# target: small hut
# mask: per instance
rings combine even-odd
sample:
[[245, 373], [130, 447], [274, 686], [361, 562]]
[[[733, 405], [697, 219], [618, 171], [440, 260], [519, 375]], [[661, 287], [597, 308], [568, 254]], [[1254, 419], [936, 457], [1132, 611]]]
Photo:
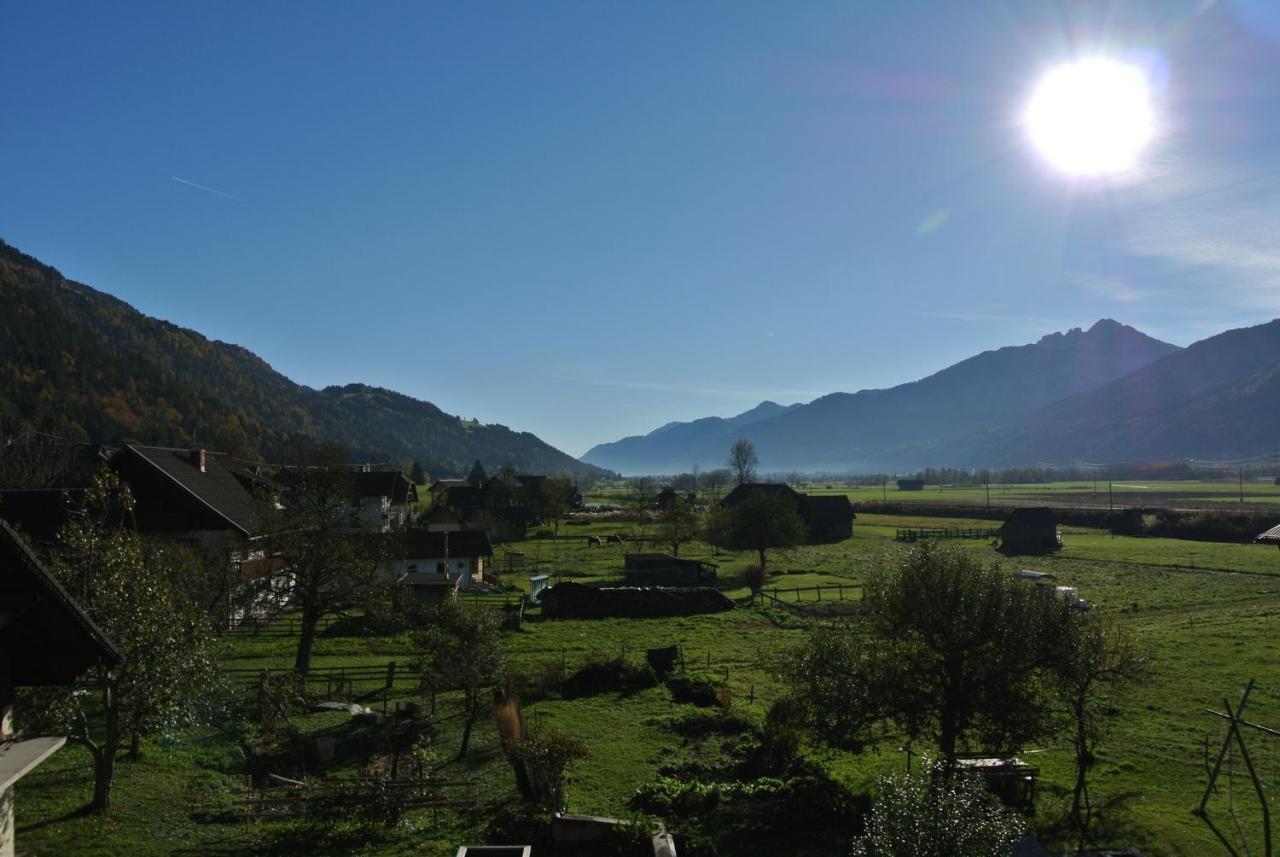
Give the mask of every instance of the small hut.
[[1057, 529], [1056, 517], [1052, 509], [1045, 507], [1034, 507], [1015, 510], [997, 532], [1001, 540], [1001, 551], [1009, 555], [1028, 554], [1040, 554], [1060, 549], [1063, 543]]
[[925, 483], [923, 479], [913, 478], [897, 479], [897, 486], [899, 491], [924, 491]]
[[1254, 541], [1257, 543], [1270, 544], [1274, 544], [1280, 547], [1280, 525], [1277, 525], [1256, 537]]

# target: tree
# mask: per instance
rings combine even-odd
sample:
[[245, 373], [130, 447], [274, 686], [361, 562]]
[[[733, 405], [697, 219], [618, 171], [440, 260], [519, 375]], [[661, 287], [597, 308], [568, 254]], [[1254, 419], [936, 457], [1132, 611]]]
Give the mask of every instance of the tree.
[[823, 745], [859, 752], [871, 741], [874, 727], [885, 714], [878, 704], [874, 652], [852, 626], [846, 624], [814, 625], [806, 640], [786, 649], [775, 658], [775, 668], [787, 687], [787, 692], [769, 711], [770, 726], [801, 727]]
[[730, 448], [727, 464], [736, 484], [740, 485], [754, 481], [758, 458], [754, 444], [746, 438], [739, 438]]
[[458, 758], [466, 757], [474, 725], [481, 712], [486, 689], [502, 683], [506, 670], [505, 652], [499, 634], [501, 614], [493, 609], [447, 601], [434, 611], [428, 621], [428, 627], [416, 636], [417, 649], [421, 652], [420, 671], [424, 688], [458, 689], [462, 690], [465, 719]]
[[466, 480], [469, 485], [476, 488], [483, 487], [488, 479], [488, 475], [481, 461], [477, 459], [472, 466], [469, 472]]
[[792, 497], [771, 495], [763, 491], [754, 491], [743, 501], [729, 510], [727, 536], [721, 546], [736, 550], [752, 550], [757, 552], [760, 566], [767, 569], [767, 551], [771, 549], [784, 549], [803, 543], [808, 533]]
[[354, 474], [332, 455], [323, 456], [317, 465], [290, 472], [288, 503], [272, 506], [265, 516], [264, 531], [270, 534], [266, 548], [284, 572], [273, 572], [257, 581], [268, 604], [287, 603], [301, 610], [299, 638], [294, 670], [304, 675], [309, 671], [313, 646], [318, 624], [324, 617], [354, 607], [375, 594], [380, 582], [376, 569], [391, 547], [393, 538], [379, 533], [360, 533], [359, 500]]
[[680, 545], [696, 538], [700, 531], [700, 524], [697, 513], [690, 499], [678, 495], [659, 512], [656, 533], [656, 539], [671, 546], [672, 555], [678, 556]]
[[985, 565], [964, 549], [924, 543], [911, 551], [900, 564], [868, 575], [864, 599], [868, 645], [885, 656], [877, 659], [876, 684], [884, 709], [912, 739], [927, 735], [935, 739], [944, 764], [953, 765], [959, 743], [973, 735], [984, 746], [1003, 751], [1014, 750], [1051, 729], [1051, 702], [1042, 690], [1070, 635], [1071, 608], [1061, 599], [1045, 596], [1037, 588], [1017, 582], [996, 564]]
[[549, 477], [534, 480], [527, 489], [526, 500], [533, 518], [540, 523], [552, 522], [558, 532], [561, 517], [569, 511], [572, 487], [568, 479]]
[[415, 460], [412, 463], [410, 474], [411, 481], [418, 485], [425, 485], [428, 480], [428, 475], [420, 462]]
[[1002, 806], [975, 775], [941, 776], [926, 756], [917, 771], [904, 774], [895, 773], [881, 780], [864, 835], [854, 841], [851, 857], [1009, 857], [1025, 826], [1016, 814]]
[[721, 498], [724, 490], [731, 478], [731, 474], [728, 469], [720, 468], [702, 474], [701, 483], [708, 493], [712, 505], [717, 504]]
[[60, 532], [60, 550], [52, 556], [51, 570], [121, 652], [122, 662], [114, 668], [93, 668], [81, 688], [42, 690], [32, 700], [31, 717], [40, 728], [64, 730], [71, 741], [87, 748], [94, 762], [94, 795], [89, 809], [100, 812], [109, 808], [117, 758], [124, 752], [137, 759], [142, 737], [158, 729], [173, 729], [199, 720], [202, 701], [215, 694], [219, 676], [210, 629], [203, 613], [171, 587], [163, 569], [149, 560], [140, 537], [118, 525], [119, 511], [129, 512], [133, 504], [126, 487], [105, 470], [95, 478], [82, 510]]
[[1070, 725], [1069, 736], [1075, 757], [1076, 775], [1070, 819], [1079, 836], [1079, 849], [1083, 850], [1092, 815], [1086, 776], [1096, 760], [1095, 750], [1103, 735], [1108, 721], [1115, 713], [1113, 695], [1116, 690], [1145, 678], [1149, 668], [1149, 657], [1135, 648], [1116, 626], [1097, 616], [1076, 616], [1070, 643], [1062, 647], [1055, 688]]

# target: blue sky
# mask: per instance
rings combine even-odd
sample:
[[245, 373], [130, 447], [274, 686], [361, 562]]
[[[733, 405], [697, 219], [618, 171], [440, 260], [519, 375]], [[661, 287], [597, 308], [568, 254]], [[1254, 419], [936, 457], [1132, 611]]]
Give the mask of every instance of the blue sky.
[[[73, 4], [3, 0], [0, 238], [149, 313], [250, 348], [293, 379], [315, 386], [363, 380], [428, 399], [450, 412], [532, 431], [572, 453], [676, 419], [739, 412], [766, 398], [787, 402], [912, 380], [979, 351], [1112, 316], [1178, 344], [1280, 314], [1280, 5], [1266, 2], [984, 3], [541, 3]], [[1159, 134], [1132, 175], [1075, 180], [1054, 171], [1028, 145], [1018, 120], [1036, 77], [1057, 62], [1096, 53], [1142, 64], [1155, 91]]]

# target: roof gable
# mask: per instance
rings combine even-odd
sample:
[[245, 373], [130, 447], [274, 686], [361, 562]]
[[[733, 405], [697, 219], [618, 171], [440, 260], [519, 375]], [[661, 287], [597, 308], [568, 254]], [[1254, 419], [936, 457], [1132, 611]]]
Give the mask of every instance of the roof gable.
[[15, 686], [39, 686], [69, 684], [86, 669], [97, 664], [115, 665], [121, 656], [105, 635], [44, 567], [31, 550], [7, 523], [0, 521], [0, 649], [19, 654], [11, 659], [11, 679]]
[[198, 451], [128, 445], [111, 460], [117, 468], [129, 457], [160, 474], [224, 521], [229, 527], [247, 536], [252, 534], [263, 514], [263, 506], [253, 494], [253, 486], [272, 484], [265, 479], [238, 465], [229, 455], [204, 451], [204, 470], [192, 459]]

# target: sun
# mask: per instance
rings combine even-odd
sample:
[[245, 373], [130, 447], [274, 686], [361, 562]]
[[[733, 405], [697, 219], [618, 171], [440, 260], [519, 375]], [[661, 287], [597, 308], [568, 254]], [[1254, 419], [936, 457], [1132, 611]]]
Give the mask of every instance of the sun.
[[1080, 60], [1053, 68], [1037, 83], [1024, 116], [1024, 123], [1031, 142], [1050, 163], [1069, 174], [1085, 176], [1117, 173], [1131, 169], [1154, 134], [1155, 124], [1154, 111], [1146, 76], [1140, 67], [1102, 58]]

